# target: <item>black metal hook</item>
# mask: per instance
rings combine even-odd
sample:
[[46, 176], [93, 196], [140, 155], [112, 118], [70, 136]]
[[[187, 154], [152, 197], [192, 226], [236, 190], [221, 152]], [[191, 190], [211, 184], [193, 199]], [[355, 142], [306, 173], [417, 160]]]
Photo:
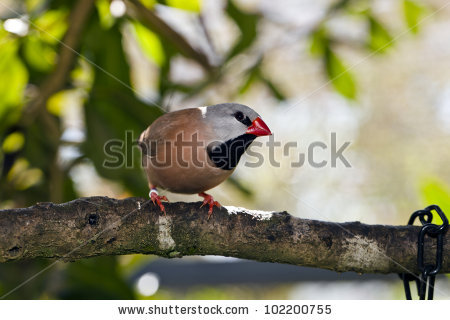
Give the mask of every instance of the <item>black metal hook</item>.
[[[433, 300], [435, 278], [442, 266], [443, 242], [443, 238], [448, 229], [449, 222], [446, 216], [439, 206], [435, 205], [430, 205], [424, 209], [415, 211], [411, 216], [408, 222], [408, 225], [412, 225], [416, 219], [418, 217], [422, 225], [418, 238], [418, 249], [417, 260], [418, 268], [422, 274], [418, 275], [415, 275], [411, 273], [404, 273], [398, 274], [403, 281], [406, 299], [410, 300], [412, 299], [410, 286], [410, 282], [414, 280], [416, 282], [419, 298], [424, 301], [426, 294], [428, 290], [428, 300]], [[424, 252], [425, 236], [427, 235], [433, 238], [437, 238], [437, 243], [435, 264], [429, 264], [425, 265], [424, 258]], [[432, 224], [433, 214], [434, 210], [440, 217], [443, 222], [441, 225]]]

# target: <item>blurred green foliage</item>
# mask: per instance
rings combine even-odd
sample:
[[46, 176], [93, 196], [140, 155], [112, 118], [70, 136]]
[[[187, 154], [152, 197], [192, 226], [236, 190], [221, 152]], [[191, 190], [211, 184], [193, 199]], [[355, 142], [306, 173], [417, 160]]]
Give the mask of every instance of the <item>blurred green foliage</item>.
[[369, 19], [370, 31], [370, 38], [369, 45], [371, 49], [377, 52], [383, 52], [392, 44], [393, 40], [390, 34], [387, 30], [377, 19], [370, 15], [368, 19]]
[[428, 11], [426, 6], [425, 6], [421, 3], [417, 1], [411, 0], [404, 0], [403, 3], [403, 9], [405, 17], [406, 22], [411, 32], [416, 33], [418, 32], [419, 27], [418, 25], [421, 20], [427, 12]]
[[[443, 181], [439, 179], [435, 178], [427, 178], [422, 181], [420, 191], [424, 205], [425, 206], [432, 204], [438, 204], [441, 209], [448, 215], [450, 211], [450, 186]], [[442, 224], [442, 220], [439, 215], [435, 214], [434, 213], [432, 222], [436, 224]]]
[[342, 61], [339, 57], [330, 47], [326, 47], [325, 52], [324, 59], [324, 63], [326, 68], [326, 72], [336, 90], [346, 97], [353, 99], [356, 97], [356, 88], [354, 79], [348, 68]]
[[[227, 63], [237, 56], [248, 53], [258, 39], [258, 26], [264, 18], [260, 12], [248, 12], [232, 1], [227, 2], [224, 12], [241, 33], [238, 38], [222, 59], [223, 63], [210, 70], [204, 69], [207, 75], [201, 84], [182, 85], [172, 82], [169, 76], [173, 60], [181, 54], [166, 36], [128, 14], [118, 17], [111, 15], [109, 0], [97, 0], [94, 9], [83, 26], [79, 46], [67, 77], [61, 80], [61, 90], [54, 92], [41, 109], [28, 112], [48, 80], [56, 70], [60, 51], [65, 46], [62, 42], [71, 23], [69, 19], [78, 1], [58, 0], [28, 0], [9, 3], [14, 10], [4, 10], [0, 20], [0, 124], [1, 147], [0, 154], [0, 208], [25, 207], [40, 201], [66, 202], [79, 197], [71, 170], [77, 164], [85, 162], [93, 165], [100, 176], [120, 184], [126, 195], [145, 196], [148, 192], [146, 182], [139, 165], [139, 151], [135, 148], [127, 151], [133, 153], [134, 165], [110, 169], [104, 167], [105, 154], [103, 148], [108, 139], [125, 139], [125, 131], [132, 132], [134, 138], [164, 111], [159, 107], [175, 91], [188, 95], [194, 95], [220, 80]], [[134, 290], [124, 279], [131, 266], [120, 266], [117, 257], [101, 257], [72, 263], [59, 263], [12, 293], [6, 298], [62, 298], [131, 299], [136, 297]], [[320, 23], [307, 35], [311, 40], [311, 53], [322, 60], [324, 77], [330, 80], [337, 93], [351, 99], [357, 99], [357, 82], [354, 75], [347, 69], [351, 66], [339, 54], [340, 39], [334, 38], [326, 22], [335, 15], [355, 15], [354, 1], [339, 1], [333, 5]], [[132, 30], [132, 34], [146, 58], [153, 64], [158, 72], [158, 81], [155, 87], [158, 96], [152, 100], [140, 96], [132, 79], [132, 63], [124, 45], [127, 30]], [[25, 263], [0, 265], [0, 296], [12, 290], [22, 282], [50, 265], [51, 261], [34, 261]], [[367, 41], [363, 45], [366, 50], [381, 53], [392, 44], [393, 39], [387, 27], [367, 10], [356, 10], [356, 14], [364, 17], [369, 29]], [[62, 139], [64, 132], [64, 113], [74, 94], [78, 94], [82, 105], [85, 131], [82, 139], [70, 141]], [[277, 100], [288, 98], [264, 72], [262, 67], [264, 54], [249, 68], [237, 93], [244, 93], [256, 82], [263, 83]], [[188, 11], [197, 18], [201, 18], [202, 0], [180, 1], [176, 0], [156, 1], [141, 1], [152, 13], [156, 4]], [[406, 24], [415, 33], [418, 29], [417, 24], [426, 10], [425, 6], [414, 1], [404, 0], [403, 5]], [[28, 30], [24, 35], [6, 31], [5, 24], [8, 19], [29, 19]], [[428, 201], [438, 197], [440, 202], [446, 200], [438, 186], [426, 187], [424, 193]], [[67, 147], [74, 148], [78, 154], [67, 163], [61, 163], [61, 150]], [[221, 292], [209, 292], [195, 293], [194, 298], [225, 297]], [[245, 193], [250, 193], [236, 181], [232, 184]]]

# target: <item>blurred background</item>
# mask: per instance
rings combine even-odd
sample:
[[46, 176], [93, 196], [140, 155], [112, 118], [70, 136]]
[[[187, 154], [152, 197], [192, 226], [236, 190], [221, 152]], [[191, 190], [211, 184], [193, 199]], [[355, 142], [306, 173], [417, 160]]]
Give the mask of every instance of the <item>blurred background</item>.
[[[264, 155], [265, 163], [256, 168], [240, 165], [229, 180], [210, 192], [222, 204], [262, 210], [285, 210], [298, 217], [339, 222], [356, 220], [371, 224], [405, 224], [412, 212], [432, 203], [438, 204], [449, 215], [450, 205], [450, 2], [442, 0], [365, 1], [361, 0], [278, 0], [130, 0], [52, 0], [0, 0], [0, 209], [22, 207], [45, 201], [64, 202], [83, 196], [103, 195], [118, 198], [134, 196], [147, 197], [148, 189], [140, 164], [140, 151], [136, 148], [123, 148], [127, 163], [115, 169], [105, 168], [105, 143], [112, 139], [126, 140], [126, 130], [135, 138], [163, 112], [224, 102], [237, 102], [251, 106], [261, 115], [281, 145], [294, 141], [298, 146], [285, 155], [282, 147], [275, 148], [273, 156], [280, 166], [270, 165], [266, 138], [262, 147], [253, 148]], [[218, 257], [188, 257], [168, 260], [152, 256], [130, 255], [93, 258], [75, 262], [59, 262], [22, 286], [17, 287], [52, 263], [48, 260], [0, 264], [0, 297], [8, 292], [8, 299], [404, 299], [401, 281], [397, 276], [340, 274], [323, 270]], [[316, 168], [307, 163], [295, 168], [290, 165], [316, 141], [325, 142], [329, 147], [314, 154], [316, 162], [328, 161], [324, 167]], [[330, 164], [330, 133], [336, 133], [337, 146], [351, 142], [343, 154], [352, 166]], [[436, 282], [435, 299], [450, 299], [450, 280], [441, 275]], [[167, 194], [171, 201], [199, 201], [198, 197]]]

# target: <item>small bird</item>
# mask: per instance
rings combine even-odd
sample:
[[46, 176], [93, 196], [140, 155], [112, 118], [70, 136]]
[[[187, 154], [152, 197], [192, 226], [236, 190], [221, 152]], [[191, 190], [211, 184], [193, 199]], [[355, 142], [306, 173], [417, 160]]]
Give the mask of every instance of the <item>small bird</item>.
[[224, 103], [215, 105], [196, 108], [191, 108], [167, 113], [158, 118], [141, 134], [138, 142], [142, 150], [142, 163], [147, 176], [150, 189], [149, 196], [153, 203], [159, 206], [162, 212], [166, 213], [162, 201], [168, 201], [167, 196], [159, 196], [157, 189], [159, 187], [175, 193], [190, 194], [197, 194], [204, 198], [202, 206], [209, 204], [208, 220], [212, 214], [214, 205], [220, 208], [220, 204], [210, 195], [204, 192], [218, 185], [230, 176], [236, 167], [242, 155], [255, 138], [272, 134], [269, 128], [257, 113], [249, 107], [241, 104], [233, 103]]

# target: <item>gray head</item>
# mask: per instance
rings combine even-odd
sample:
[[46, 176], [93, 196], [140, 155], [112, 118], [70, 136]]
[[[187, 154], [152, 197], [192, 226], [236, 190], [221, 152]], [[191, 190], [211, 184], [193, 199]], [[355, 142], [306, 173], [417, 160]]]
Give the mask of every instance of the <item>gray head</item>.
[[212, 141], [207, 147], [208, 156], [215, 166], [225, 170], [233, 170], [238, 163], [242, 155], [255, 138], [259, 136], [270, 135], [271, 131], [257, 113], [252, 109], [244, 105], [233, 103], [226, 103], [205, 107], [199, 108], [202, 113], [203, 118], [213, 129], [218, 140]]
[[263, 122], [258, 113], [249, 107], [241, 104], [233, 103], [224, 103], [200, 108], [203, 116], [214, 129], [218, 138], [224, 141], [230, 140], [246, 134], [251, 134], [255, 136], [271, 135], [271, 133], [267, 125]]

